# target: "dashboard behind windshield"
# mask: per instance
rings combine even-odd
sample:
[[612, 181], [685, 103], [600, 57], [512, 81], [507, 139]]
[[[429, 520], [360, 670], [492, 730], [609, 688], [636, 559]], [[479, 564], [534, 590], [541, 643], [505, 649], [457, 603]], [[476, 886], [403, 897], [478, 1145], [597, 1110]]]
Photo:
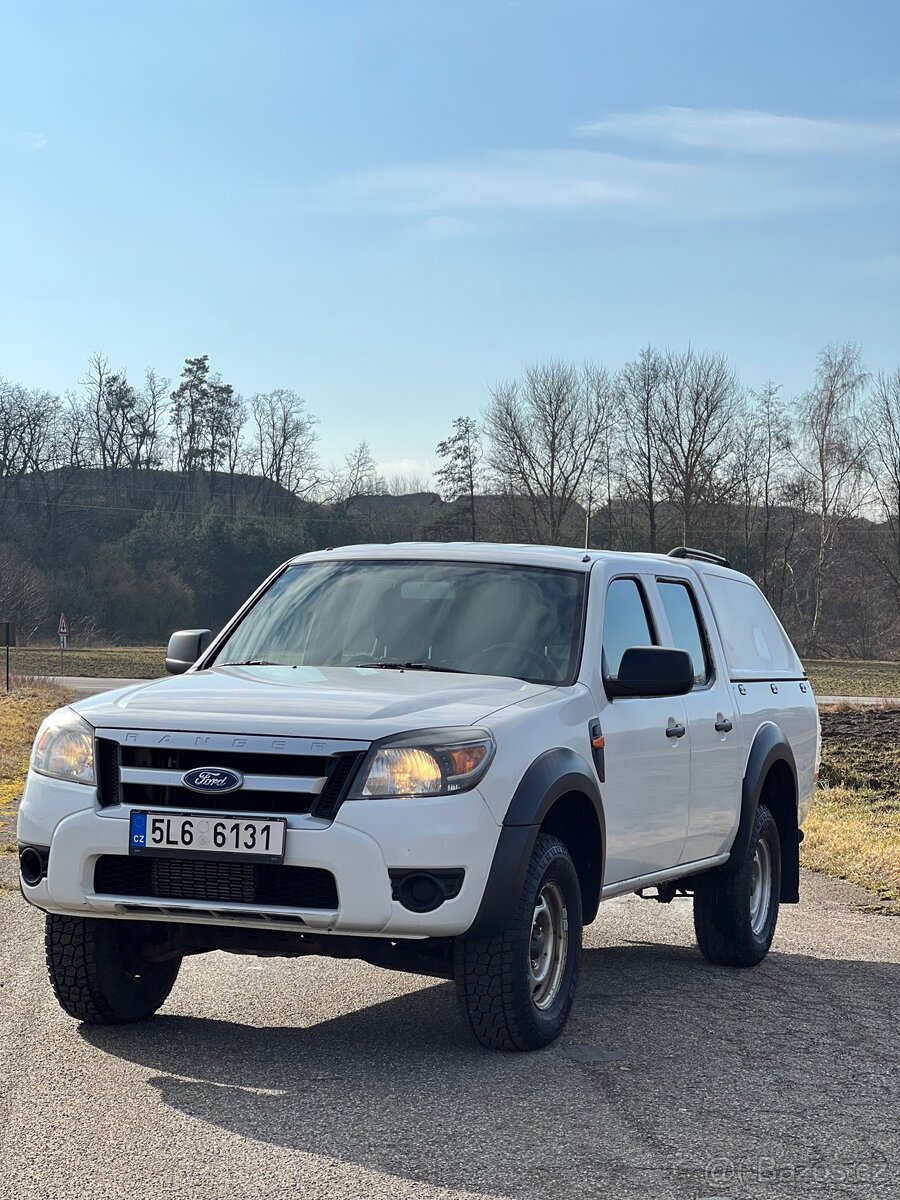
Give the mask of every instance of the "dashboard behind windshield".
[[247, 663], [329, 667], [403, 666], [511, 677], [555, 685], [572, 683], [577, 674], [584, 615], [585, 574], [530, 566], [438, 561], [337, 560], [292, 565], [274, 580], [218, 652], [212, 665]]

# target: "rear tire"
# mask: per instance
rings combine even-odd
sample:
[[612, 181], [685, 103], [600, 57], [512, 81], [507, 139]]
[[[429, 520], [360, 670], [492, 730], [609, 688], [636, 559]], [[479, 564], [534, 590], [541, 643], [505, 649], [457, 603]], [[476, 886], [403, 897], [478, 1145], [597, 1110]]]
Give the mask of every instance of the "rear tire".
[[153, 1014], [166, 1000], [178, 975], [181, 957], [155, 962], [146, 955], [146, 944], [152, 940], [153, 923], [111, 919], [85, 918], [47, 914], [45, 929], [46, 962], [51, 986], [63, 1010], [75, 1019], [92, 1024], [112, 1024], [139, 1021]]
[[580, 967], [582, 943], [582, 904], [577, 872], [566, 847], [558, 838], [541, 833], [536, 841], [514, 921], [508, 930], [489, 938], [458, 939], [454, 948], [454, 967], [458, 1001], [463, 1015], [478, 1042], [486, 1048], [513, 1051], [533, 1050], [549, 1044], [563, 1031], [574, 999]]
[[694, 925], [699, 948], [706, 959], [715, 964], [740, 968], [755, 966], [766, 957], [773, 938], [778, 917], [781, 882], [781, 847], [778, 829], [772, 814], [764, 804], [759, 804], [745, 859], [736, 870], [710, 872], [697, 877], [694, 893]]

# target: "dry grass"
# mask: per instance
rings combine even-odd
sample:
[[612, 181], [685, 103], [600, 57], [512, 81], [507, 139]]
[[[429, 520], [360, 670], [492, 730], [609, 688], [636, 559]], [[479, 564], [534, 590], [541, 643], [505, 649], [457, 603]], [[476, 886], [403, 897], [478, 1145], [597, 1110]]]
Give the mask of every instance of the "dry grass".
[[20, 797], [27, 768], [30, 749], [38, 727], [45, 716], [54, 709], [71, 701], [71, 696], [59, 687], [44, 683], [32, 683], [8, 693], [0, 692], [0, 850], [6, 851], [10, 845], [11, 823], [14, 813], [14, 804]]
[[866, 710], [832, 710], [822, 713], [823, 735], [822, 785], [805, 826], [805, 839], [800, 850], [803, 866], [846, 879], [874, 892], [882, 903], [881, 911], [900, 915], [900, 710], [877, 708]]
[[878, 813], [877, 797], [868, 791], [855, 791], [843, 788], [824, 788], [820, 792], [805, 825], [805, 839], [802, 845], [802, 863], [807, 868], [847, 879], [868, 889], [885, 902], [885, 910], [900, 914], [900, 813]]

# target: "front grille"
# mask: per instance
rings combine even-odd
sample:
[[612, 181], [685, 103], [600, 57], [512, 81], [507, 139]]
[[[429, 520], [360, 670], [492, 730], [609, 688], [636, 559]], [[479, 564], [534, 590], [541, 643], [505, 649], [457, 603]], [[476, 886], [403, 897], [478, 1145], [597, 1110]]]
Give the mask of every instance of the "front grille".
[[[318, 755], [195, 747], [147, 746], [119, 742], [108, 736], [98, 736], [96, 744], [98, 795], [102, 807], [125, 803], [140, 808], [170, 807], [185, 811], [198, 810], [268, 814], [312, 814], [331, 820], [342, 803], [358, 767], [365, 756], [363, 751], [338, 750], [333, 754]], [[240, 771], [251, 784], [253, 776], [269, 776], [273, 781], [296, 779], [298, 791], [246, 786], [226, 795], [198, 792], [180, 786], [180, 774], [201, 767], [223, 767]], [[313, 780], [325, 780], [320, 792], [303, 790]], [[147, 773], [139, 783], [122, 774], [130, 771]], [[165, 782], [145, 778], [152, 772], [166, 773]]]
[[320, 868], [173, 858], [159, 858], [106, 855], [97, 859], [94, 875], [94, 890], [96, 894], [151, 898], [163, 900], [191, 900], [216, 903], [230, 903], [272, 907], [336, 910], [338, 906], [336, 881], [332, 873]]
[[101, 804], [105, 806], [121, 803], [121, 798], [119, 791], [119, 757], [120, 747], [116, 742], [99, 737], [96, 742], [96, 751], [98, 792]]
[[319, 796], [313, 810], [317, 816], [331, 819], [337, 811], [346, 796], [358, 768], [366, 756], [365, 753], [346, 753], [335, 756], [332, 769], [325, 786]]
[[263, 814], [301, 814], [309, 812], [317, 797], [313, 794], [242, 790], [224, 795], [199, 793], [183, 787], [166, 787], [142, 784], [120, 784], [122, 801], [140, 808], [173, 807], [182, 811], [207, 810], [217, 812], [249, 812]]
[[243, 774], [263, 774], [273, 776], [304, 776], [319, 777], [327, 774], [332, 762], [331, 756], [291, 755], [280, 753], [257, 753], [200, 748], [146, 747], [124, 744], [121, 748], [121, 766], [185, 771], [212, 765], [240, 770]]

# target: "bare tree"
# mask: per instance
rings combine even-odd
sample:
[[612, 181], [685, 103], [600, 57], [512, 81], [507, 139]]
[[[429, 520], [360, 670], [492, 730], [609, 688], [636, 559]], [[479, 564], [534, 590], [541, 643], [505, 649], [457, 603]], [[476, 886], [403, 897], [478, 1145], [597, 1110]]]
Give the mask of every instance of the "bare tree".
[[578, 503], [587, 501], [588, 482], [602, 456], [604, 444], [610, 434], [612, 389], [605, 369], [588, 364], [580, 369], [556, 360], [529, 369], [522, 379], [495, 387], [483, 420], [490, 441], [488, 460], [502, 492], [527, 498], [533, 539], [559, 543]]
[[814, 656], [819, 652], [821, 618], [827, 581], [832, 566], [837, 534], [843, 525], [860, 511], [863, 500], [862, 482], [867, 450], [867, 441], [860, 421], [859, 400], [868, 376], [862, 366], [860, 348], [848, 342], [842, 347], [827, 346], [819, 354], [814, 386], [799, 399], [799, 427], [797, 465], [810, 484], [817, 528], [815, 552], [810, 568], [810, 596], [806, 617], [807, 653]]
[[615, 381], [615, 390], [622, 440], [622, 470], [620, 474], [620, 486], [625, 496], [633, 502], [647, 521], [647, 548], [654, 553], [658, 551], [658, 514], [661, 497], [661, 449], [665, 432], [662, 411], [662, 382], [665, 363], [662, 355], [648, 345], [637, 358], [623, 366]]
[[161, 465], [162, 457], [161, 434], [166, 411], [169, 380], [161, 376], [152, 368], [148, 367], [145, 372], [143, 388], [135, 395], [135, 404], [130, 425], [131, 441], [131, 466], [135, 469], [150, 469]]
[[889, 550], [887, 554], [877, 553], [878, 559], [893, 584], [895, 601], [900, 607], [900, 368], [889, 374], [880, 373], [877, 378], [867, 408], [866, 418], [871, 437], [871, 450], [870, 471], [878, 502], [886, 527]]
[[341, 466], [333, 466], [325, 473], [320, 485], [325, 502], [335, 505], [346, 513], [352, 506], [354, 502], [363, 496], [381, 494], [383, 490], [383, 482], [379, 476], [378, 469], [367, 442], [363, 441], [358, 444], [345, 458]]
[[758, 547], [758, 574], [764, 591], [771, 597], [770, 586], [773, 568], [771, 548], [773, 527], [777, 506], [783, 495], [791, 445], [790, 423], [779, 395], [780, 387], [769, 380], [759, 391], [750, 393], [746, 404], [740, 406], [736, 415], [732, 457], [730, 494], [740, 499], [738, 507], [742, 524], [744, 565], [748, 569], [754, 568], [754, 549]]
[[420, 495], [429, 491], [430, 483], [429, 475], [413, 470], [406, 471], [392, 471], [387, 474], [379, 473], [379, 493], [387, 496], [402, 497]]
[[0, 543], [0, 611], [5, 619], [14, 619], [20, 637], [25, 640], [31, 637], [45, 616], [47, 604], [47, 587], [46, 580], [39, 570], [28, 561], [13, 545]]
[[[307, 411], [305, 401], [294, 391], [287, 389], [277, 389], [268, 393], [254, 395], [250, 402], [254, 439], [252, 453], [254, 463], [264, 478], [296, 495], [304, 495], [313, 490], [318, 481], [318, 466], [315, 453], [317, 436], [315, 428], [316, 419]], [[264, 490], [264, 507], [269, 500]]]
[[702, 508], [719, 497], [724, 479], [724, 467], [732, 449], [735, 429], [734, 420], [740, 395], [738, 383], [724, 356], [697, 353], [690, 349], [682, 353], [666, 352], [662, 367], [658, 416], [659, 421], [660, 475], [666, 496], [677, 510], [684, 544], [692, 544], [696, 539], [698, 518]]
[[80, 404], [84, 418], [83, 425], [89, 436], [85, 449], [106, 476], [114, 480], [122, 470], [147, 469], [160, 464], [159, 447], [160, 428], [165, 407], [164, 396], [169, 381], [159, 378], [151, 368], [146, 371], [144, 386], [139, 391], [130, 383], [125, 372], [112, 372], [104, 355], [98, 352], [91, 356], [86, 374], [82, 382], [82, 400]]

